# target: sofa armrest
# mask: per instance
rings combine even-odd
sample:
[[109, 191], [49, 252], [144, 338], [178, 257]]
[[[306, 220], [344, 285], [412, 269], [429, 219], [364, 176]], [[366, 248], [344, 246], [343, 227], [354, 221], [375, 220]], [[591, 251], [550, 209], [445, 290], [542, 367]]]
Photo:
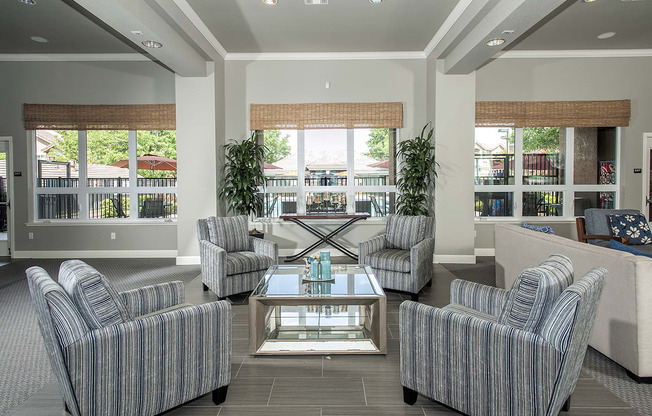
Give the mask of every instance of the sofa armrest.
[[459, 279], [456, 279], [451, 282], [450, 291], [450, 302], [457, 304], [494, 316], [499, 316], [502, 310], [504, 304], [507, 298], [507, 291], [503, 289]]
[[200, 257], [202, 277], [202, 282], [217, 294], [219, 297], [221, 293], [220, 286], [220, 279], [226, 277], [226, 258], [227, 254], [224, 249], [206, 240], [199, 241], [200, 253]]
[[278, 265], [278, 244], [274, 242], [254, 237], [249, 237], [249, 250], [254, 252], [258, 254], [264, 255], [273, 259], [273, 265]]
[[183, 282], [179, 281], [173, 281], [171, 282], [148, 286], [143, 287], [119, 293], [123, 300], [127, 309], [133, 318], [155, 312], [159, 310], [171, 307], [185, 302], [185, 287]]
[[80, 409], [81, 414], [110, 414], [119, 409], [121, 414], [157, 414], [213, 390], [230, 383], [231, 367], [231, 305], [224, 300], [159, 314], [143, 319], [106, 327], [93, 331], [76, 343], [72, 344], [64, 350], [65, 361]]
[[365, 241], [359, 242], [359, 247], [358, 256], [360, 264], [365, 264], [365, 257], [375, 252], [386, 248], [386, 241], [384, 233], [383, 235], [377, 236]]

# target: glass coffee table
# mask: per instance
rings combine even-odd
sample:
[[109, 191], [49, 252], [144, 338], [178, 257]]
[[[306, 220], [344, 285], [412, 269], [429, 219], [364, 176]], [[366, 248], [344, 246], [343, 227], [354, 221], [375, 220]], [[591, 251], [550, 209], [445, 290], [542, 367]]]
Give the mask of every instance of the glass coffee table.
[[331, 281], [323, 282], [307, 281], [311, 277], [305, 274], [305, 267], [301, 265], [280, 265], [270, 267], [249, 298], [249, 352], [256, 355], [343, 354], [386, 354], [386, 297], [370, 267], [358, 265], [332, 265]]

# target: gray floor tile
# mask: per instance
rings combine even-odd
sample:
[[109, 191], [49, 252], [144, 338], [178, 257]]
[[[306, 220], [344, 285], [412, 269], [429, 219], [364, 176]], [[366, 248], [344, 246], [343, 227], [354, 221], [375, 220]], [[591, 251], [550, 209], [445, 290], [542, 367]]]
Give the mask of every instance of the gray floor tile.
[[270, 405], [356, 405], [363, 406], [366, 404], [362, 382], [361, 378], [312, 378], [282, 377], [275, 379], [271, 396]]
[[322, 411], [322, 416], [348, 416], [352, 415], [367, 416], [423, 416], [424, 414], [421, 406], [412, 406], [404, 405], [402, 406], [323, 406]]
[[[403, 399], [403, 392], [398, 373], [392, 378], [363, 378], [365, 393], [368, 405], [389, 406], [400, 406], [404, 404]], [[414, 406], [434, 406], [438, 404], [420, 395], [419, 395], [418, 399]]]
[[194, 407], [184, 406], [164, 413], [160, 416], [166, 415], [164, 416], [217, 416], [220, 412], [221, 409], [218, 407]]
[[320, 416], [321, 412], [321, 408], [318, 406], [257, 406], [223, 406], [218, 416], [300, 416]]
[[322, 377], [322, 356], [300, 357], [265, 357], [247, 357], [240, 370], [237, 377]]
[[611, 407], [616, 408], [629, 408], [630, 406], [621, 400], [603, 386], [592, 379], [579, 379], [574, 392], [571, 398], [571, 407], [576, 409], [590, 407], [598, 407], [607, 408]]
[[[259, 405], [266, 406], [268, 403], [272, 386], [274, 379], [265, 377], [246, 377], [233, 379], [228, 389], [226, 400], [222, 405], [241, 405], [245, 404], [259, 406]], [[190, 406], [215, 406], [212, 400], [212, 396], [208, 394], [188, 404]]]
[[331, 355], [329, 359], [324, 359], [324, 363], [323, 373], [324, 377], [358, 377], [381, 378], [390, 378], [395, 379], [399, 373], [399, 356], [389, 355], [368, 356], [370, 355], [350, 356]]

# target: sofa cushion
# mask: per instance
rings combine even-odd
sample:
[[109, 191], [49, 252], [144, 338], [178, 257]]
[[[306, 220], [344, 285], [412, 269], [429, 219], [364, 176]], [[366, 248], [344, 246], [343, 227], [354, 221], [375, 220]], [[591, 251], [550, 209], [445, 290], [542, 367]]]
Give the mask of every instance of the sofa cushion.
[[649, 244], [652, 243], [652, 234], [648, 223], [644, 215], [639, 213], [640, 214], [613, 214], [608, 216], [611, 229], [611, 233], [613, 236], [630, 237], [630, 244], [635, 245]]
[[230, 217], [210, 217], [207, 219], [210, 242], [224, 249], [228, 253], [242, 251], [247, 251], [249, 247], [248, 220], [245, 215]]
[[410, 251], [406, 250], [390, 249], [383, 249], [366, 256], [366, 260], [364, 264], [370, 265], [373, 269], [377, 269], [409, 273], [411, 269], [410, 258]]
[[639, 255], [648, 257], [652, 258], [652, 253], [648, 253], [637, 249], [619, 242], [615, 240], [610, 240], [610, 248], [621, 251], [627, 252], [635, 255]]
[[232, 275], [257, 271], [264, 270], [273, 265], [273, 259], [267, 256], [248, 251], [241, 251], [237, 252], [228, 253], [226, 259], [226, 271], [227, 275]]
[[133, 319], [129, 314], [123, 300], [114, 289], [106, 277], [90, 266], [79, 260], [71, 260], [61, 263], [58, 280], [61, 286], [71, 298], [88, 326], [92, 329], [97, 329], [129, 321]]
[[525, 269], [518, 277], [509, 292], [507, 300], [499, 319], [499, 323], [530, 332], [536, 332], [558, 297], [567, 286], [567, 282], [560, 274], [551, 270], [549, 266]]
[[388, 248], [394, 249], [409, 250], [415, 245], [423, 240], [426, 236], [429, 223], [426, 216], [416, 216], [390, 215], [387, 220], [385, 237], [387, 241]]

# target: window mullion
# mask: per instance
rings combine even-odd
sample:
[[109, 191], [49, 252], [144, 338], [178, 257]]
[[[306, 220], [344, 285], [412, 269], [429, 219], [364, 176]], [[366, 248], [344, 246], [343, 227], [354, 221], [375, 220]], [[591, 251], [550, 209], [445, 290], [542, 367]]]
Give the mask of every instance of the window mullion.
[[354, 145], [354, 129], [347, 129], [347, 184], [346, 188], [347, 206], [347, 214], [355, 214], [355, 197], [354, 182], [355, 178], [354, 167], [355, 152]]
[[522, 207], [523, 203], [523, 128], [515, 128], [515, 138], [514, 145], [515, 143], [514, 156], [514, 179], [515, 183], [514, 196], [514, 216], [518, 218], [522, 217], [523, 209]]
[[297, 215], [305, 215], [306, 213], [305, 181], [305, 130], [297, 130], [297, 183]]
[[87, 176], [88, 178], [87, 153], [87, 130], [80, 130], [78, 133], [78, 138], [79, 178], [78, 188], [79, 188], [78, 198], [79, 214], [79, 219], [89, 219], [89, 202], [88, 183]]
[[129, 195], [129, 218], [135, 219], [138, 218], [138, 213], [139, 203], [138, 198], [137, 169], [137, 133], [133, 130], [129, 130], [128, 135], [129, 168], [129, 185], [128, 189]]
[[575, 204], [574, 199], [575, 195], [574, 172], [574, 151], [575, 147], [574, 143], [575, 139], [574, 132], [574, 128], [566, 128], [565, 153], [566, 157], [564, 162], [565, 166], [565, 170], [564, 191], [563, 196], [564, 200], [563, 217], [574, 217], [574, 206]]

